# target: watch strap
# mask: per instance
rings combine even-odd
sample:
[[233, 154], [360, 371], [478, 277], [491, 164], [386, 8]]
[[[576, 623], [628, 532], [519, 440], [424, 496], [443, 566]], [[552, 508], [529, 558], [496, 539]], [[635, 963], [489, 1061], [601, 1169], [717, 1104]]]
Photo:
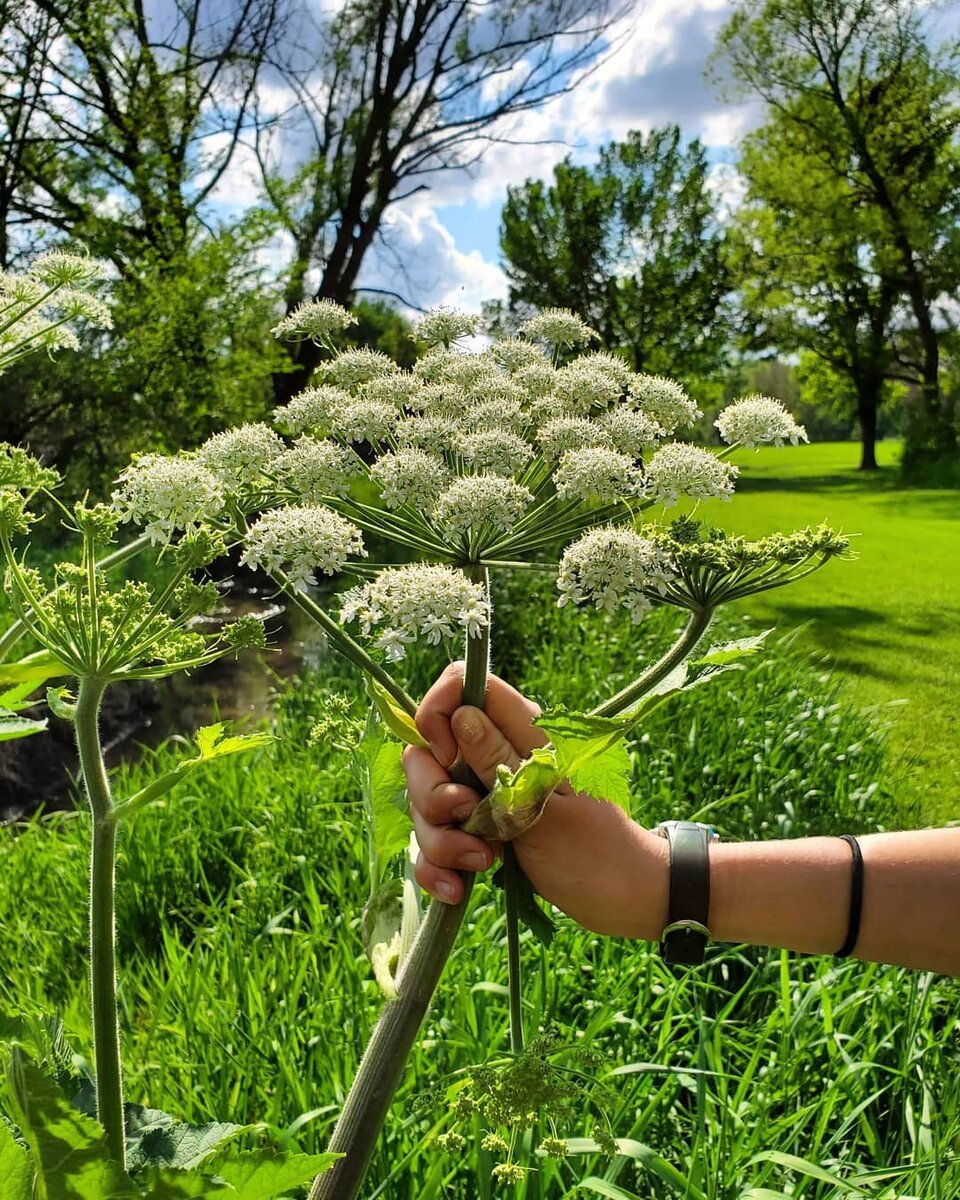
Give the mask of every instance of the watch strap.
[[661, 937], [661, 951], [667, 962], [692, 965], [702, 962], [710, 936], [707, 925], [710, 899], [709, 846], [711, 831], [708, 826], [692, 822], [672, 821], [664, 826], [670, 849], [670, 873], [668, 923]]

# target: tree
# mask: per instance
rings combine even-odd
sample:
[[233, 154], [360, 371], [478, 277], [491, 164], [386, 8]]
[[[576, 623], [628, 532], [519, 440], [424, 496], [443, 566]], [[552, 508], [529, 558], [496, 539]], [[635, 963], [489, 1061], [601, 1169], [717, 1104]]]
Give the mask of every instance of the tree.
[[631, 133], [625, 142], [604, 147], [594, 169], [572, 165], [569, 160], [556, 167], [550, 186], [534, 180], [509, 190], [501, 221], [501, 246], [510, 283], [509, 307], [568, 307], [582, 314], [599, 332], [605, 345], [624, 349], [635, 370], [675, 374], [691, 379], [709, 374], [721, 363], [729, 333], [724, 301], [729, 286], [725, 246], [708, 183], [706, 155], [698, 140], [682, 146], [679, 128], [671, 125], [648, 134]]
[[[312, 296], [350, 305], [364, 258], [381, 232], [386, 210], [426, 187], [436, 173], [471, 165], [491, 142], [509, 137], [510, 120], [571, 88], [598, 59], [605, 29], [633, 0], [582, 0], [540, 0], [519, 6], [515, 0], [348, 0], [315, 34], [308, 64], [301, 67], [296, 56], [284, 68], [295, 95], [287, 119], [259, 135], [258, 149], [266, 190], [294, 248], [286, 285], [286, 311]], [[277, 375], [274, 390], [279, 403], [303, 386], [322, 352], [306, 340], [291, 347], [295, 370]], [[310, 41], [305, 32], [297, 38], [303, 46]]]
[[[890, 333], [898, 287], [876, 246], [882, 239], [881, 216], [873, 206], [862, 206], [851, 200], [849, 178], [814, 153], [802, 133], [802, 111], [774, 112], [767, 124], [744, 139], [739, 167], [748, 188], [733, 223], [733, 259], [738, 275], [741, 301], [750, 319], [749, 348], [774, 347], [780, 352], [809, 351], [845, 380], [844, 392], [859, 422], [862, 448], [861, 469], [874, 470], [878, 412], [892, 368]], [[801, 110], [811, 103], [804, 96], [794, 103]]]
[[960, 286], [960, 240], [956, 235], [960, 204], [956, 51], [937, 52], [926, 43], [920, 0], [763, 0], [763, 4], [741, 3], [720, 36], [715, 66], [728, 68], [739, 91], [760, 96], [781, 122], [789, 123], [809, 154], [845, 188], [845, 202], [852, 208], [868, 207], [878, 215], [873, 255], [907, 305], [913, 325], [912, 337], [900, 338], [899, 363], [920, 386], [924, 421], [911, 435], [916, 453], [950, 454], [957, 448], [954, 418], [940, 388], [940, 330], [950, 319], [944, 300]]

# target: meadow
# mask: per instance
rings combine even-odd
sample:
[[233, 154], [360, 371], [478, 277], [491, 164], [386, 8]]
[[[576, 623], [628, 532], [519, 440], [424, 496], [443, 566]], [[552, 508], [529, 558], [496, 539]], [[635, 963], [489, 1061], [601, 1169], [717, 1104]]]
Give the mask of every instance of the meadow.
[[788, 453], [768, 448], [738, 452], [734, 460], [743, 467], [735, 504], [704, 503], [701, 516], [727, 529], [750, 537], [824, 521], [852, 536], [851, 557], [787, 589], [752, 598], [748, 609], [757, 622], [776, 625], [782, 632], [802, 626], [799, 644], [814, 652], [844, 683], [844, 696], [852, 705], [871, 710], [886, 727], [903, 800], [909, 805], [917, 804], [923, 821], [935, 823], [960, 817], [960, 769], [956, 749], [960, 735], [956, 698], [960, 691], [960, 497], [955, 490], [900, 486], [897, 469], [898, 442], [880, 442], [878, 473], [856, 471], [856, 443], [826, 443], [792, 448]]

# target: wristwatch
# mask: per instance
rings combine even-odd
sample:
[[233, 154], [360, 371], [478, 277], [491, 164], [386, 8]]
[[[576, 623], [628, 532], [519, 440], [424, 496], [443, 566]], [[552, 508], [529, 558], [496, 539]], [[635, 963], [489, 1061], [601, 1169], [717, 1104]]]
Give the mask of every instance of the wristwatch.
[[711, 936], [707, 927], [710, 894], [709, 845], [720, 838], [713, 826], [692, 822], [670, 820], [657, 825], [655, 832], [668, 840], [670, 848], [670, 872], [668, 922], [661, 935], [660, 949], [665, 961], [672, 964], [695, 965], [702, 962]]

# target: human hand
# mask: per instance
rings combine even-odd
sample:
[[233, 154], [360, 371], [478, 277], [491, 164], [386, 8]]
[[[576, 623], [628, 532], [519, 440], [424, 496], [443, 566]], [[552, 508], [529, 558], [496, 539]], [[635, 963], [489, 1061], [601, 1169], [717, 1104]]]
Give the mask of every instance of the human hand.
[[[416, 834], [421, 847], [416, 876], [422, 886], [439, 899], [456, 904], [464, 895], [459, 870], [484, 870], [493, 863], [496, 847], [459, 829], [481, 799], [473, 789], [452, 781], [447, 769], [459, 758], [470, 766], [486, 787], [492, 786], [499, 763], [515, 769], [532, 748], [546, 744], [546, 736], [532, 724], [539, 707], [496, 676], [489, 676], [484, 710], [462, 705], [463, 664], [449, 666], [427, 693], [417, 712], [417, 726], [431, 749], [409, 747], [403, 756]], [[669, 857], [667, 842], [637, 825], [618, 807], [573, 790], [565, 781], [550, 795], [540, 821], [513, 842], [519, 863], [538, 893], [586, 928], [601, 934], [657, 939], [666, 921]]]

